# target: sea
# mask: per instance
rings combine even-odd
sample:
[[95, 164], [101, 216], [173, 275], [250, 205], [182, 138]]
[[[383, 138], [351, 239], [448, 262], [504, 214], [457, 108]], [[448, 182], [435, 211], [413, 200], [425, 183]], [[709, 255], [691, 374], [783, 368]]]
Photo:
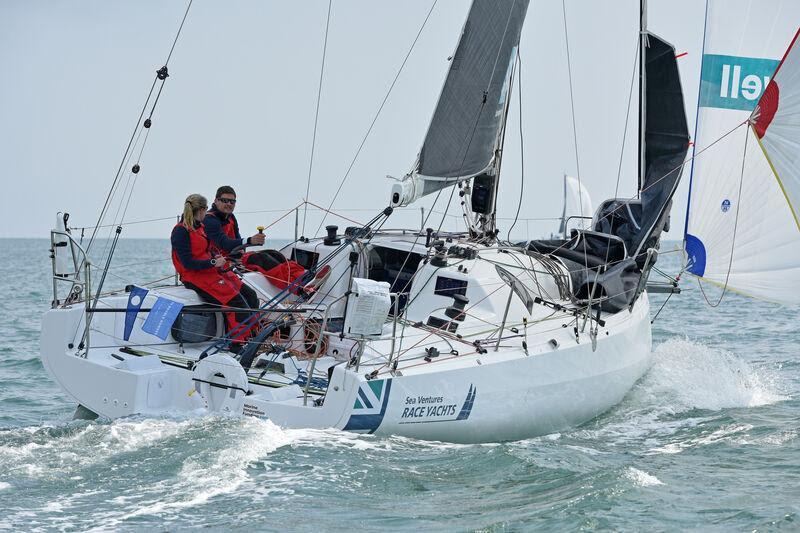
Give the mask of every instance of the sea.
[[[48, 239], [0, 239], [0, 462], [0, 530], [121, 531], [168, 531], [188, 529], [266, 531], [565, 531], [588, 530], [639, 531], [800, 531], [800, 337], [797, 308], [785, 308], [726, 293], [717, 307], [721, 292], [708, 286], [703, 294], [692, 276], [681, 277], [682, 294], [672, 296], [653, 322], [654, 365], [617, 407], [578, 428], [517, 442], [462, 445], [322, 430], [283, 429], [268, 421], [191, 416], [133, 417], [116, 420], [73, 420], [75, 404], [46, 373], [39, 358], [40, 323], [53, 298]], [[172, 276], [167, 240], [120, 240], [105, 287]], [[680, 253], [664, 251], [656, 265], [671, 276], [680, 272]], [[652, 295], [653, 317], [665, 302], [665, 295]]]

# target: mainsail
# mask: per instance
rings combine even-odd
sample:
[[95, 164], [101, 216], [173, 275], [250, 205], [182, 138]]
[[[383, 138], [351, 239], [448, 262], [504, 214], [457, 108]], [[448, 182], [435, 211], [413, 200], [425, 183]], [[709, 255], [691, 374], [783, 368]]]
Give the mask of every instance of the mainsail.
[[[792, 0], [708, 0], [695, 141], [695, 148], [685, 231], [685, 245], [688, 272], [730, 290], [773, 301], [785, 303], [800, 303], [800, 234], [790, 206], [759, 144], [758, 135], [746, 124], [797, 30], [800, 19], [800, 2]], [[786, 138], [785, 126], [774, 122], [767, 130], [769, 136]], [[796, 172], [786, 172], [785, 176], [797, 176]]]
[[505, 122], [511, 86], [511, 79], [521, 32], [529, 0], [474, 0], [450, 65], [449, 71], [421, 149], [415, 170], [404, 181], [393, 188], [392, 203], [406, 205], [418, 198], [485, 172], [495, 164]]

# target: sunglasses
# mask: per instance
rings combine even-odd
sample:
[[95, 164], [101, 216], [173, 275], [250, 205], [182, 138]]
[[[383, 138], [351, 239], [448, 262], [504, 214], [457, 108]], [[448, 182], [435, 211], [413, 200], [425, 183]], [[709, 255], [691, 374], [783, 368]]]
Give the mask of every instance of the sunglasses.
[[232, 205], [236, 204], [236, 200], [234, 197], [233, 199], [229, 198], [216, 198], [216, 200], [222, 203], [227, 204], [232, 204]]

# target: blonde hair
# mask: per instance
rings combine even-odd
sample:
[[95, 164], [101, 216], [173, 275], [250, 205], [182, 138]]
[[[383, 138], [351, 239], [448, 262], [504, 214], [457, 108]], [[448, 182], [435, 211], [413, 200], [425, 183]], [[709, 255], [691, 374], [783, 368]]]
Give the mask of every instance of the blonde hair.
[[208, 205], [206, 198], [199, 194], [191, 194], [186, 198], [184, 206], [183, 217], [183, 225], [190, 231], [194, 231], [195, 217], [195, 212], [203, 209], [207, 209]]

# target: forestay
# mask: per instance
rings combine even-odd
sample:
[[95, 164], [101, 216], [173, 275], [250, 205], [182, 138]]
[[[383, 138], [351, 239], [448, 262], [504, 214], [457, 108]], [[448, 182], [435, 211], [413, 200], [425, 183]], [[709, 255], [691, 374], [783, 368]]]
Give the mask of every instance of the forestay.
[[708, 0], [695, 140], [695, 158], [693, 163], [685, 231], [687, 270], [694, 275], [737, 292], [777, 302], [800, 303], [800, 236], [792, 212], [754, 133], [745, 125], [797, 30], [800, 19], [800, 3], [795, 0]]

